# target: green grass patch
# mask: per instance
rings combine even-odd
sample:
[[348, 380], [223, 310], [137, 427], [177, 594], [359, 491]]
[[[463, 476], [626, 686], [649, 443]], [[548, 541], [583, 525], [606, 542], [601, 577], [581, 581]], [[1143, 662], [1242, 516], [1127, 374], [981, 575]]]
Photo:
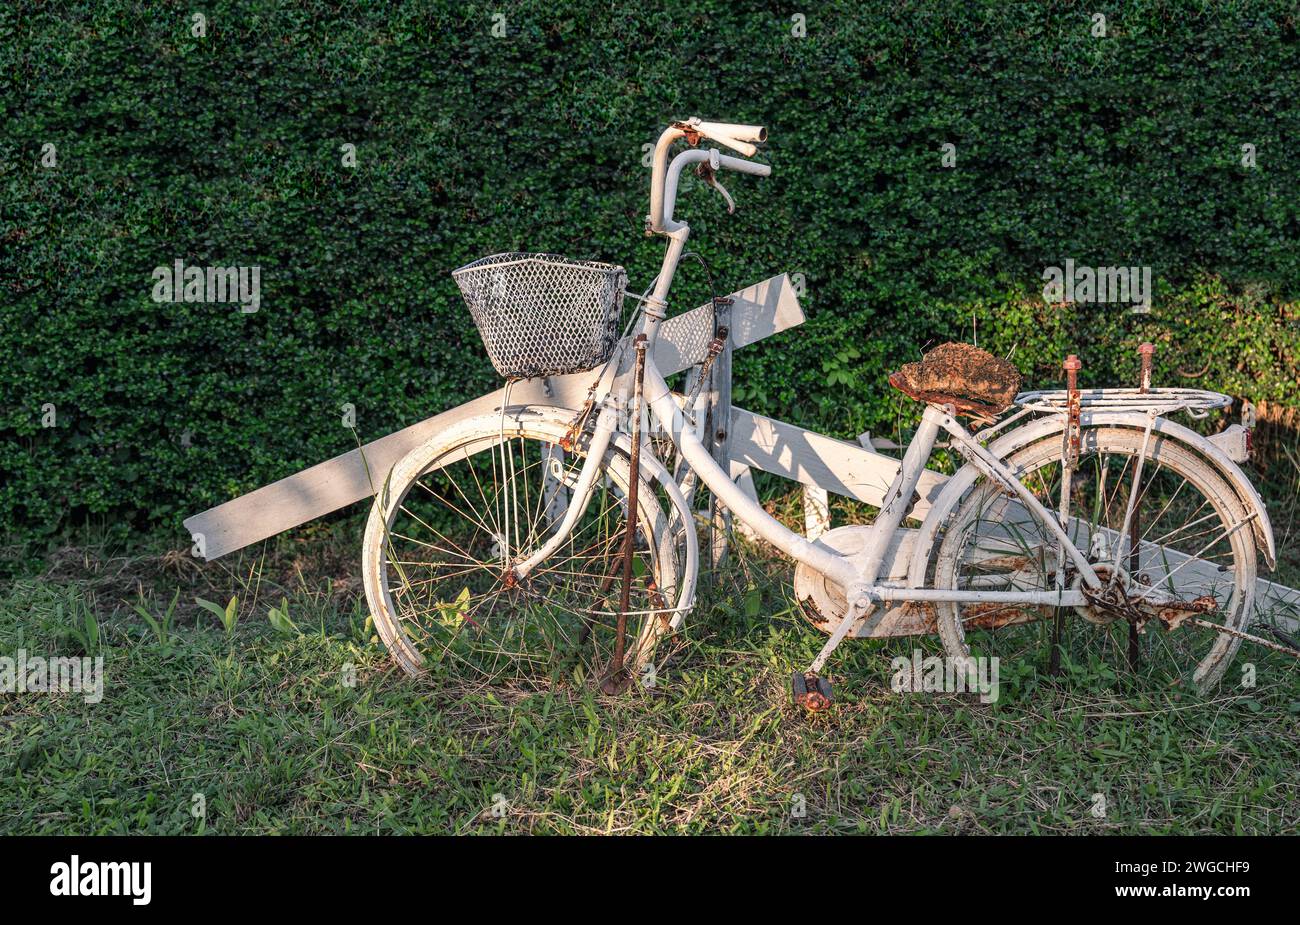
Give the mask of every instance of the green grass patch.
[[[965, 695], [901, 695], [890, 692], [891, 657], [940, 649], [932, 639], [847, 644], [831, 663], [838, 702], [829, 714], [810, 716], [791, 705], [789, 671], [806, 664], [824, 640], [790, 607], [788, 565], [749, 554], [691, 618], [655, 688], [609, 699], [589, 687], [475, 689], [448, 673], [414, 682], [393, 668], [370, 628], [355, 578], [355, 534], [349, 529], [274, 545], [247, 570], [194, 565], [178, 555], [112, 556], [102, 550], [64, 550], [39, 577], [19, 580], [0, 596], [0, 654], [83, 655], [84, 614], [94, 614], [105, 664], [104, 699], [92, 705], [77, 695], [5, 695], [0, 701], [0, 833], [784, 833], [788, 832], [947, 833], [1280, 833], [1300, 830], [1295, 758], [1300, 742], [1300, 669], [1273, 653], [1244, 649], [1221, 690], [1206, 698], [1131, 679], [1095, 664], [1072, 665], [1058, 682], [1033, 663], [1004, 666], [1000, 701], [986, 706]], [[232, 629], [194, 601], [196, 597], [240, 608]], [[1241, 662], [1256, 665], [1257, 687], [1236, 687]], [[172, 598], [177, 598], [164, 638], [159, 631]]]

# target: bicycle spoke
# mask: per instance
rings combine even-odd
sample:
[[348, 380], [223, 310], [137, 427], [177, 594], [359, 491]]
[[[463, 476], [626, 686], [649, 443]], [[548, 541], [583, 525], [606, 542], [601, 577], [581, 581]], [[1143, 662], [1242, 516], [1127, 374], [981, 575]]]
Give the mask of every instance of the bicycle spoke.
[[[1110, 429], [1098, 448], [1084, 453], [1072, 477], [1067, 534], [1097, 566], [1103, 582], [1123, 583], [1133, 615], [1159, 592], [1178, 602], [1211, 597], [1232, 626], [1242, 620], [1242, 586], [1254, 565], [1240, 539], [1251, 518], [1224, 516], [1234, 502], [1231, 488], [1187, 451], [1160, 440], [1146, 446], [1147, 460], [1134, 491], [1138, 455], [1144, 446], [1142, 431]], [[1038, 591], [1052, 587], [1057, 539], [1036, 519], [1007, 509], [1000, 487], [981, 479], [970, 491], [946, 533], [935, 578], [942, 586], [985, 591]], [[1048, 624], [1009, 623], [995, 630], [986, 628], [1021, 611], [1049, 615], [1052, 609], [999, 604], [941, 605], [940, 620], [953, 619], [977, 640], [982, 653], [1022, 657], [1046, 641]], [[1139, 636], [1145, 676], [1160, 670], [1195, 671], [1199, 677], [1222, 669], [1226, 645], [1184, 629], [1167, 630], [1151, 609], [1144, 619], [1149, 629]], [[1104, 632], [1075, 617], [1070, 607], [1063, 641], [1075, 659], [1125, 659], [1130, 634], [1129, 621], [1117, 613], [1088, 606], [1081, 608]], [[1046, 441], [1023, 452], [1019, 467], [1021, 482], [1049, 512], [1060, 507], [1060, 442]], [[1140, 568], [1130, 575], [1131, 555], [1123, 553], [1118, 574], [1112, 575], [1110, 565], [1129, 542], [1124, 527], [1131, 502], [1137, 530]], [[1079, 581], [1072, 564], [1067, 562], [1066, 584]], [[949, 636], [944, 641], [965, 648], [965, 636]]]
[[[587, 459], [576, 453], [561, 454], [551, 449], [555, 439], [541, 440], [513, 430], [502, 440], [479, 435], [466, 440], [472, 451], [452, 453], [453, 462], [433, 466], [405, 487], [386, 533], [389, 598], [400, 630], [429, 664], [479, 680], [537, 683], [585, 663], [597, 674], [610, 655], [619, 591], [617, 564], [625, 541], [626, 499], [623, 482], [615, 482], [607, 468], [598, 473], [589, 498], [572, 529], [555, 551], [526, 575], [516, 579], [510, 567], [541, 547], [551, 533], [555, 494], [571, 484]], [[660, 559], [652, 541], [653, 530], [642, 522], [634, 555], [634, 580], [630, 589], [629, 630], [635, 643], [637, 631], [663, 603], [653, 589]], [[657, 509], [654, 491], [644, 490], [638, 515]]]

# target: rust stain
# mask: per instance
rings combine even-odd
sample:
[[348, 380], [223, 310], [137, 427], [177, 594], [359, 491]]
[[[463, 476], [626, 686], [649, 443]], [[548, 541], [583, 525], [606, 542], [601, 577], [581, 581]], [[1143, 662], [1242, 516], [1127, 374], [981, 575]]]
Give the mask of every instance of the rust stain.
[[1167, 606], [1158, 610], [1157, 616], [1166, 626], [1170, 630], [1176, 629], [1183, 623], [1199, 614], [1212, 613], [1218, 609], [1218, 601], [1211, 595], [1203, 595], [1189, 602], [1176, 606]]
[[812, 597], [798, 601], [805, 618], [815, 626], [824, 630], [829, 621], [827, 617], [821, 613]]
[[962, 622], [967, 627], [994, 629], [1006, 626], [1038, 621], [1045, 618], [1046, 614], [1040, 610], [1028, 609], [1015, 605], [992, 603], [968, 604], [961, 606]]
[[1029, 556], [1019, 555], [1008, 555], [981, 560], [979, 564], [982, 568], [995, 569], [1003, 569], [1011, 571], [1023, 571], [1032, 565], [1036, 566], [1040, 564], [1038, 560]]
[[913, 621], [918, 628], [907, 634], [928, 633], [937, 633], [937, 611], [934, 603], [919, 601], [906, 601], [902, 607], [905, 618]]
[[651, 617], [658, 620], [663, 631], [667, 633], [671, 628], [671, 619], [667, 612], [668, 608], [667, 602], [655, 583], [652, 579], [645, 582], [652, 606], [656, 611]]

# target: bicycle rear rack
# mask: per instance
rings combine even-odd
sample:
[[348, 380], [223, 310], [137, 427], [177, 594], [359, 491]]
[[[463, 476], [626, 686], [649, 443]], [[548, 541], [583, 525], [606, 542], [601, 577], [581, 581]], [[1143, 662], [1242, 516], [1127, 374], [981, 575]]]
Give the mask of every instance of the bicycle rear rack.
[[[1203, 390], [1180, 388], [1156, 388], [1145, 390], [1129, 388], [1100, 388], [1096, 389], [1079, 389], [1078, 394], [1080, 407], [1094, 410], [1117, 411], [1146, 411], [1153, 410], [1162, 415], [1179, 411], [1202, 412], [1230, 407], [1233, 398], [1224, 394]], [[1027, 410], [1060, 413], [1068, 408], [1069, 390], [1046, 390], [1020, 393], [1014, 398], [1014, 404]]]

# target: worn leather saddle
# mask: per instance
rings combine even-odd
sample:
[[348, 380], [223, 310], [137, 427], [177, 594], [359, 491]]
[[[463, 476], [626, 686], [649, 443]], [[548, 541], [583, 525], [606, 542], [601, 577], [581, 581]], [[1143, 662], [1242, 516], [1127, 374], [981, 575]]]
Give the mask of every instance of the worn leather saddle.
[[920, 361], [907, 364], [889, 377], [890, 384], [915, 400], [953, 406], [957, 412], [989, 421], [1008, 408], [1021, 387], [1021, 375], [1010, 361], [995, 356], [975, 346], [963, 343], [944, 343], [925, 353]]

